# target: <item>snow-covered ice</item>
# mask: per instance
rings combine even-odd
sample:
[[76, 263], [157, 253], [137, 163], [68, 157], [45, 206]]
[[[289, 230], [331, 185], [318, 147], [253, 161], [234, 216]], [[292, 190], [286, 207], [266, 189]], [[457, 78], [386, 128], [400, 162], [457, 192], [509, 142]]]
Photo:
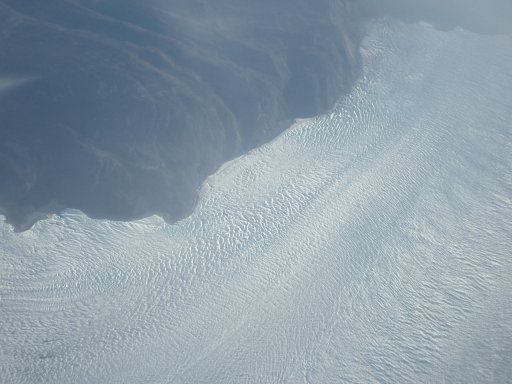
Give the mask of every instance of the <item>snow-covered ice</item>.
[[408, 25], [381, 21], [372, 26], [362, 49], [365, 62], [364, 75], [351, 94], [341, 100], [331, 114], [298, 122], [273, 141], [225, 165], [204, 183], [197, 209], [189, 218], [170, 226], [156, 216], [131, 223], [95, 220], [70, 210], [41, 221], [28, 231], [16, 234], [6, 222], [0, 222], [0, 383], [499, 383], [512, 382], [512, 36], [483, 36], [460, 30], [438, 31], [424, 24]]

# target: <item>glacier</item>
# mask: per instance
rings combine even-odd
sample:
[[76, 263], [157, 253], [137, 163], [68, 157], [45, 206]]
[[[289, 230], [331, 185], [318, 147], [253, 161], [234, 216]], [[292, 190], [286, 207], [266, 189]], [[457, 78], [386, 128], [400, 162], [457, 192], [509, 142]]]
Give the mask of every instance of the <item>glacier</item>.
[[364, 73], [350, 94], [342, 98], [329, 114], [297, 122], [276, 139], [230, 162], [204, 182], [196, 210], [187, 218], [171, 226], [156, 216], [132, 222], [96, 220], [70, 209], [39, 221], [31, 229], [19, 233], [3, 220], [0, 224], [0, 383], [507, 383], [512, 378], [512, 35], [479, 35], [460, 29], [441, 31], [423, 23], [409, 24], [383, 20], [370, 24], [363, 46]]

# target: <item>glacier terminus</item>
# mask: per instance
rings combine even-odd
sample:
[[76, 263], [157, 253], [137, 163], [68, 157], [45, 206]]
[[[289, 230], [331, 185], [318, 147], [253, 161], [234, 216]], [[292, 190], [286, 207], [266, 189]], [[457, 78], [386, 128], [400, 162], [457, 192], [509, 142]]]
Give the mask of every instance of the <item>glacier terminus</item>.
[[79, 211], [69, 210], [47, 217], [21, 233], [2, 220], [0, 224], [0, 383], [8, 383], [381, 383], [512, 383], [512, 37], [508, 35], [481, 35], [458, 28], [444, 32], [424, 23], [409, 24], [387, 20], [373, 21], [361, 49], [365, 70], [353, 89], [326, 115], [298, 121], [272, 141], [226, 164], [202, 184], [198, 205], [190, 216], [170, 226], [157, 216], [129, 222], [90, 219]]

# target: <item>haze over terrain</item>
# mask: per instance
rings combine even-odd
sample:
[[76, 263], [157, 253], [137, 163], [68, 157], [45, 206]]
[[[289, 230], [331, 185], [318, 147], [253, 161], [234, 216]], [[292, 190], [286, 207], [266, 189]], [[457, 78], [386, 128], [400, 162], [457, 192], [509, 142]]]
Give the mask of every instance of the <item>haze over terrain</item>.
[[512, 129], [512, 36], [481, 35], [463, 30], [441, 31], [423, 23], [407, 24], [385, 20], [371, 24], [361, 50], [365, 69], [352, 90], [328, 114], [298, 122], [274, 140], [226, 164], [203, 183], [197, 208], [189, 217], [171, 226], [156, 216], [133, 222], [94, 220], [75, 210], [48, 217], [21, 234], [6, 222], [0, 223], [0, 304], [0, 377], [10, 383], [422, 383], [505, 383], [510, 381], [512, 348], [512, 235]]
[[157, 213], [171, 223], [192, 212], [200, 183], [223, 163], [271, 139], [288, 127], [295, 118], [314, 116], [327, 111], [341, 95], [347, 92], [360, 73], [359, 44], [363, 26], [371, 16], [389, 14], [409, 21], [426, 20], [442, 28], [453, 28], [458, 25], [477, 32], [494, 33], [512, 31], [512, 4], [504, 0], [479, 1], [327, 0], [276, 1], [222, 0], [212, 2], [204, 0], [49, 0], [42, 2], [27, 0], [0, 0], [0, 178], [4, 181], [0, 193], [0, 211], [20, 230], [26, 229], [45, 212], [57, 212], [66, 207], [80, 209], [92, 217], [129, 220]]
[[452, 29], [458, 26], [475, 32], [489, 34], [497, 34], [512, 33], [512, 3], [508, 0], [431, 0], [427, 1], [419, 0], [376, 0], [375, 3], [379, 5], [380, 10], [385, 13], [401, 18], [410, 22], [421, 20], [427, 21], [443, 29]]
[[391, 1], [292, 1], [64, 0], [0, 0], [0, 211], [0, 301], [0, 384], [181, 383], [510, 383], [512, 375], [512, 42], [511, 7], [503, 0]]

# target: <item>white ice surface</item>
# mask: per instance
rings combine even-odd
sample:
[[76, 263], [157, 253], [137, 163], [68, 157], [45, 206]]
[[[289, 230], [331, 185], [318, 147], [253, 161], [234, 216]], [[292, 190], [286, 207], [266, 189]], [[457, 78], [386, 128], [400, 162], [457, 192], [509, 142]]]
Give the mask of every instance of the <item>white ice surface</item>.
[[227, 164], [204, 183], [199, 205], [192, 216], [171, 226], [156, 217], [129, 223], [93, 220], [74, 210], [41, 221], [24, 233], [14, 233], [10, 226], [0, 221], [0, 383], [437, 383], [511, 383], [512, 369], [512, 36], [479, 36], [462, 30], [442, 32], [425, 25], [406, 25], [383, 22], [373, 26], [364, 45], [365, 73], [357, 87], [329, 115], [298, 122], [274, 141]]

